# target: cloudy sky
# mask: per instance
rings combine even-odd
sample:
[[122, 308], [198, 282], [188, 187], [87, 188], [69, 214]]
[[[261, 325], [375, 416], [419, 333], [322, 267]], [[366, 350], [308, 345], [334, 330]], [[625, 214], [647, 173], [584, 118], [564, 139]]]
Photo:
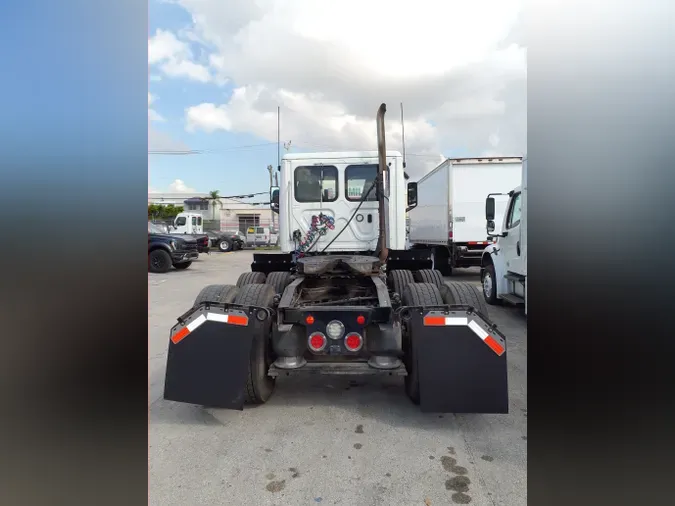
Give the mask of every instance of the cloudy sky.
[[149, 151], [199, 151], [192, 155], [149, 155], [149, 186], [151, 191], [206, 191], [217, 189], [224, 195], [265, 191], [269, 178], [266, 165], [277, 165], [277, 106], [281, 107], [281, 138], [293, 152], [376, 149], [375, 114], [381, 102], [387, 103], [387, 148], [401, 150], [400, 101], [404, 104], [409, 174], [415, 179], [434, 167], [446, 156], [522, 155], [526, 149], [526, 51], [519, 0], [414, 0], [150, 0], [148, 119], [149, 123]]

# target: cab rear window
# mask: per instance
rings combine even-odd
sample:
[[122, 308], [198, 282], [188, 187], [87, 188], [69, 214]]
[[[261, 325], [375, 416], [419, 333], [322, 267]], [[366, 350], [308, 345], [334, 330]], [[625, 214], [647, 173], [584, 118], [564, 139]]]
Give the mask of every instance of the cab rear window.
[[338, 171], [336, 167], [332, 166], [300, 166], [295, 169], [294, 174], [294, 190], [295, 200], [302, 203], [331, 202], [337, 200], [338, 194]]
[[368, 164], [366, 165], [351, 165], [346, 168], [345, 173], [345, 195], [347, 200], [354, 201], [360, 201], [368, 192], [368, 195], [365, 201], [377, 201], [376, 189], [374, 187], [370, 190], [377, 176], [378, 166], [374, 164]]

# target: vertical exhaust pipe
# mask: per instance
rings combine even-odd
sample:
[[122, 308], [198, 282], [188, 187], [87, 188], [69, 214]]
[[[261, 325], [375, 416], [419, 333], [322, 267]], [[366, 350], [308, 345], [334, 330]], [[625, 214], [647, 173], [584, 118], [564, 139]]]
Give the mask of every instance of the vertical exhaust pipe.
[[378, 255], [380, 262], [384, 264], [387, 260], [388, 254], [386, 235], [386, 228], [385, 213], [386, 211], [384, 189], [384, 174], [387, 169], [386, 156], [385, 127], [384, 122], [384, 118], [386, 111], [386, 104], [382, 103], [378, 110], [376, 118], [377, 128], [378, 156], [379, 161], [377, 186], [378, 192], [379, 227], [378, 246]]

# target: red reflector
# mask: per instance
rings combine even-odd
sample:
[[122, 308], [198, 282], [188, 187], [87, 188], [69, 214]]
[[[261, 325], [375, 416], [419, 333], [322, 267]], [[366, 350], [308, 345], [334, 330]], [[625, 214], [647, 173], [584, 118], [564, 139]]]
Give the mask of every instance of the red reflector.
[[176, 344], [186, 337], [190, 332], [188, 328], [184, 326], [180, 331], [173, 335], [171, 339], [174, 344]]
[[345, 341], [345, 347], [350, 351], [357, 351], [361, 348], [362, 344], [362, 338], [359, 334], [355, 333], [351, 333], [346, 336]]
[[326, 344], [326, 340], [325, 336], [320, 333], [315, 333], [310, 336], [309, 343], [310, 348], [315, 351], [320, 351], [324, 348]]
[[229, 324], [243, 326], [247, 326], [248, 324], [248, 317], [246, 316], [238, 315], [234, 315], [230, 314], [227, 321]]
[[504, 350], [504, 349], [492, 336], [488, 335], [485, 339], [484, 341], [496, 354], [501, 355], [503, 354]]
[[449, 231], [448, 238], [451, 239], [453, 238], [453, 232], [451, 231]]
[[425, 326], [445, 326], [446, 319], [442, 316], [426, 316], [423, 321]]
[[366, 320], [364, 316], [363, 315], [359, 315], [357, 318], [357, 324], [362, 325], [364, 325]]
[[312, 315], [308, 315], [306, 318], [306, 324], [310, 325], [314, 324], [315, 320], [313, 316]]

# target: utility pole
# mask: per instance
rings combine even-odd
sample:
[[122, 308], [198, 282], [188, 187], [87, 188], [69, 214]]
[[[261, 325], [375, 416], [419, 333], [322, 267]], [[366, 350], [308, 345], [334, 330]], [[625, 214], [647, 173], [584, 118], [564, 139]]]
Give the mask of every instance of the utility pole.
[[[270, 185], [270, 198], [271, 196], [271, 191], [273, 184], [273, 175], [274, 169], [272, 165], [267, 165], [267, 170], [269, 171]], [[271, 218], [272, 228], [276, 230], [275, 223], [275, 214], [272, 210], [271, 213]]]

